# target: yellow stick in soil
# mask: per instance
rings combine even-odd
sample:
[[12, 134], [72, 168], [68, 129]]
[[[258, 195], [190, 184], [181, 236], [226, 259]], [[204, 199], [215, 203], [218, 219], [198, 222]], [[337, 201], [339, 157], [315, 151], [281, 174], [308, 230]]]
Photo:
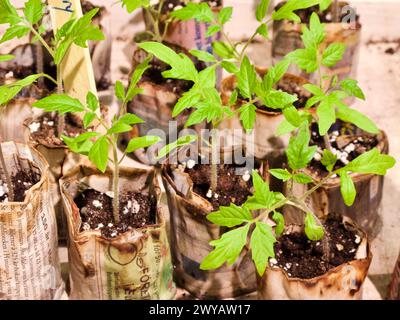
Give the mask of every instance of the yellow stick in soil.
[[[78, 99], [84, 104], [86, 100], [86, 96], [89, 91], [93, 93], [97, 96], [96, 84], [89, 49], [80, 47], [73, 44], [67, 53], [61, 66], [61, 69], [65, 92]], [[53, 28], [55, 32], [74, 15], [78, 18], [82, 16], [82, 9], [80, 0], [48, 0], [48, 4]]]

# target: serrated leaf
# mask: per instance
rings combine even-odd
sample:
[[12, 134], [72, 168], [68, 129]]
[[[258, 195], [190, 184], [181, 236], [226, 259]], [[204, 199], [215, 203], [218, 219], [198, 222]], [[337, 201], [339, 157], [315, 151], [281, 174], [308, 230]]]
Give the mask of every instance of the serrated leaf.
[[217, 33], [221, 31], [221, 27], [218, 25], [212, 25], [207, 29], [206, 33], [206, 37], [211, 37]]
[[294, 13], [294, 11], [311, 7], [319, 4], [321, 0], [289, 0], [281, 7], [276, 11], [274, 12], [272, 16], [273, 20], [281, 20], [285, 19], [294, 21], [295, 22], [300, 23], [301, 21], [299, 17]]
[[22, 37], [27, 35], [30, 31], [30, 28], [26, 26], [22, 25], [12, 25], [7, 29], [0, 40], [0, 44], [13, 39], [16, 38], [22, 38]]
[[122, 0], [123, 6], [124, 7], [125, 5], [128, 12], [129, 13], [131, 13], [137, 9], [141, 7], [145, 7], [149, 6], [150, 2], [150, 0]]
[[197, 140], [197, 136], [191, 135], [187, 135], [182, 137], [181, 137], [177, 140], [163, 147], [158, 153], [157, 159], [160, 159], [164, 157], [169, 154], [176, 149], [184, 146], [194, 142]]
[[230, 47], [227, 43], [220, 41], [214, 41], [212, 44], [213, 52], [223, 59], [229, 59], [234, 58], [234, 51], [231, 46]]
[[283, 109], [283, 113], [285, 117], [285, 118], [289, 123], [295, 127], [299, 127], [303, 121], [297, 109], [293, 106], [290, 106]]
[[122, 121], [119, 120], [115, 122], [107, 132], [108, 134], [112, 134], [128, 132], [132, 130], [132, 126]]
[[143, 62], [136, 66], [134, 71], [131, 77], [130, 81], [125, 98], [124, 103], [127, 103], [133, 99], [133, 98], [138, 92], [136, 87], [143, 75], [149, 67], [149, 64], [152, 58], [153, 57], [149, 56]]
[[214, 17], [212, 10], [207, 3], [197, 3], [189, 2], [182, 8], [171, 12], [170, 16], [179, 20], [185, 21], [193, 19], [196, 19], [197, 21], [209, 23], [213, 21]]
[[265, 18], [270, 4], [270, 0], [261, 0], [257, 6], [256, 9], [256, 17], [257, 21], [262, 22], [264, 18]]
[[106, 170], [108, 162], [108, 157], [109, 143], [106, 137], [101, 137], [95, 142], [90, 150], [88, 155], [89, 159], [100, 171], [104, 173]]
[[356, 194], [356, 189], [353, 181], [349, 175], [345, 172], [343, 170], [340, 174], [340, 190], [344, 201], [347, 206], [352, 206], [355, 200]]
[[321, 13], [322, 12], [328, 9], [332, 2], [332, 0], [321, 0], [321, 1], [319, 5]]
[[266, 39], [269, 39], [268, 28], [266, 24], [262, 24], [257, 28], [256, 32], [258, 32], [256, 33], [262, 36]]
[[292, 105], [292, 104], [299, 99], [295, 96], [283, 91], [273, 89], [264, 94], [261, 92], [257, 92], [257, 95], [262, 98], [263, 101], [265, 105], [266, 106], [273, 109], [283, 109], [287, 107]]
[[335, 108], [332, 102], [334, 102], [332, 100], [328, 99], [324, 99], [320, 104], [317, 109], [318, 120], [319, 134], [322, 136], [324, 136], [335, 122], [336, 122], [336, 115]]
[[125, 98], [125, 89], [121, 81], [117, 80], [115, 84], [115, 90], [114, 88], [115, 93], [115, 97], [116, 96], [118, 100], [123, 101]]
[[221, 266], [226, 262], [231, 265], [236, 261], [247, 242], [247, 236], [249, 229], [250, 225], [248, 223], [247, 225], [233, 230], [228, 232], [224, 233], [220, 239], [216, 240], [210, 242], [210, 245], [216, 248], [212, 251], [205, 257], [200, 266], [200, 269], [205, 270], [217, 269]]
[[201, 94], [194, 88], [192, 88], [192, 89], [184, 93], [179, 99], [175, 105], [172, 114], [173, 117], [176, 117], [186, 109], [188, 109], [194, 107], [196, 103], [200, 102], [201, 98]]
[[304, 184], [308, 184], [313, 182], [313, 179], [309, 176], [303, 173], [300, 173], [293, 175], [293, 180], [297, 183]]
[[254, 230], [251, 236], [250, 242], [250, 246], [252, 254], [252, 258], [256, 266], [257, 271], [260, 276], [264, 275], [268, 262], [269, 258], [275, 258], [274, 248], [274, 244], [276, 240], [272, 232], [272, 228], [268, 224], [261, 222], [257, 222]]
[[385, 175], [388, 169], [393, 168], [396, 162], [394, 158], [388, 155], [382, 154], [378, 151], [379, 150], [375, 148], [359, 156], [343, 168], [342, 167], [341, 171], [350, 172], [370, 174]]
[[16, 57], [14, 55], [8, 54], [6, 55], [0, 55], [0, 62], [3, 62], [12, 60]]
[[26, 19], [28, 21], [33, 25], [40, 21], [42, 19], [43, 15], [44, 5], [41, 0], [28, 0], [25, 4], [23, 11]]
[[254, 67], [250, 62], [250, 61], [247, 56], [245, 56], [240, 67], [240, 69], [236, 76], [237, 76], [237, 86], [240, 91], [241, 95], [246, 98], [251, 98], [253, 90], [254, 87], [256, 82], [257, 74]]
[[361, 129], [372, 134], [377, 134], [379, 133], [379, 129], [375, 123], [369, 118], [365, 115], [354, 109], [352, 109], [344, 105], [339, 105], [337, 111], [336, 115], [338, 119], [339, 119], [346, 122], [352, 123]]
[[337, 156], [328, 150], [326, 149], [324, 149], [323, 154], [321, 161], [321, 162], [326, 168], [329, 172], [331, 172], [337, 161]]
[[85, 114], [83, 118], [83, 124], [85, 129], [89, 127], [92, 122], [96, 117], [96, 114], [95, 113], [91, 113], [89, 112]]
[[207, 219], [216, 225], [223, 226], [231, 228], [240, 225], [253, 219], [253, 218], [249, 210], [245, 207], [239, 207], [232, 203], [229, 207], [220, 207], [219, 211], [213, 212], [211, 214], [207, 215]]
[[287, 57], [295, 64], [301, 69], [306, 71], [307, 73], [311, 73], [315, 72], [318, 68], [317, 53], [316, 49], [311, 48], [308, 48], [304, 49], [298, 49], [288, 54]]
[[365, 100], [365, 96], [362, 90], [358, 85], [358, 82], [355, 80], [348, 78], [342, 81], [341, 80], [340, 86], [345, 92], [351, 96], [353, 96], [363, 100]]
[[232, 91], [232, 93], [229, 99], [229, 103], [228, 101], [229, 106], [232, 106], [236, 104], [238, 97], [238, 92], [239, 91], [236, 90]]
[[322, 239], [324, 235], [324, 229], [320, 226], [319, 226], [315, 220], [313, 215], [312, 214], [308, 212], [306, 215], [304, 222], [305, 224], [305, 233], [308, 238], [309, 239], [313, 241], [318, 241]]
[[275, 133], [278, 136], [282, 136], [292, 132], [297, 128], [295, 127], [289, 123], [285, 118], [278, 126]]
[[239, 70], [235, 64], [231, 62], [227, 61], [222, 61], [220, 66], [228, 72], [232, 74], [235, 74], [240, 71]]
[[333, 43], [328, 46], [325, 50], [323, 54], [322, 63], [323, 65], [328, 67], [332, 67], [338, 63], [343, 57], [343, 55], [346, 49], [346, 46], [342, 43]]
[[125, 152], [130, 153], [136, 151], [136, 150], [149, 147], [161, 141], [161, 138], [157, 136], [142, 136], [144, 137], [140, 137], [134, 138], [130, 140], [126, 149]]
[[35, 102], [33, 106], [37, 108], [42, 109], [47, 112], [51, 112], [55, 111], [61, 114], [72, 112], [83, 112], [85, 109], [79, 100], [71, 97], [65, 94], [53, 94], [49, 96]]
[[200, 60], [206, 62], [214, 62], [216, 61], [215, 57], [211, 54], [205, 51], [197, 50], [193, 49], [188, 52]]
[[12, 25], [17, 23], [21, 20], [15, 8], [10, 2], [9, 0], [1, 0], [0, 3], [0, 24], [8, 24]]
[[126, 113], [128, 114], [125, 114], [121, 117], [120, 117], [118, 121], [129, 125], [133, 125], [141, 123], [145, 123], [143, 122], [145, 121], [136, 115], [131, 113]]
[[275, 228], [275, 232], [276, 236], [280, 236], [283, 232], [285, 228], [285, 223], [284, 216], [280, 213], [276, 211], [274, 211], [272, 218], [276, 224]]
[[303, 41], [304, 45], [305, 48], [309, 48], [312, 50], [317, 49], [318, 46], [324, 41], [325, 37], [325, 31], [323, 23], [322, 25], [317, 14], [318, 13], [313, 12], [310, 18], [310, 24], [309, 29], [305, 26], [302, 27], [302, 35], [301, 37]]
[[224, 24], [230, 20], [232, 16], [233, 11], [233, 7], [226, 7], [222, 8], [217, 17], [218, 22], [223, 25]]
[[252, 104], [248, 103], [239, 108], [240, 117], [243, 127], [246, 131], [251, 131], [254, 127], [256, 116], [256, 111], [257, 107]]
[[323, 96], [324, 94], [323, 90], [319, 87], [313, 84], [308, 84], [310, 83], [303, 85], [304, 88], [315, 96]]
[[86, 98], [86, 102], [89, 109], [94, 112], [98, 110], [100, 107], [99, 101], [95, 94], [91, 93], [93, 92], [88, 92]]
[[292, 174], [286, 169], [271, 169], [270, 168], [269, 173], [276, 178], [285, 182], [292, 178]]

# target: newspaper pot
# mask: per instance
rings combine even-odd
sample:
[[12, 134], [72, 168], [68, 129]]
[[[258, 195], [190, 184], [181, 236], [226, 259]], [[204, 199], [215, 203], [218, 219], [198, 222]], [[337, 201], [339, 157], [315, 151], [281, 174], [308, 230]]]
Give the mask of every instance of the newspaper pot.
[[39, 109], [33, 109], [33, 117], [26, 119], [24, 123], [24, 130], [25, 140], [42, 154], [49, 164], [49, 182], [52, 195], [52, 200], [56, 216], [58, 229], [58, 238], [60, 242], [65, 242], [68, 236], [67, 223], [65, 216], [63, 213], [63, 207], [61, 198], [61, 194], [59, 186], [59, 180], [63, 175], [67, 173], [64, 168], [72, 168], [83, 161], [86, 157], [70, 152], [67, 146], [63, 144], [56, 143], [53, 141], [45, 139], [34, 139], [31, 134], [30, 125], [33, 123], [45, 113]]
[[[181, 94], [176, 93], [169, 85], [155, 83], [149, 76], [139, 81], [138, 87], [143, 91], [134, 98], [128, 105], [128, 111], [139, 116], [145, 122], [135, 126], [131, 132], [121, 134], [119, 145], [124, 149], [130, 140], [135, 137], [149, 135], [150, 130], [158, 130], [150, 133], [153, 135], [160, 135], [163, 140], [167, 139], [167, 141], [172, 142], [176, 140], [179, 132], [184, 129], [184, 125], [191, 113], [188, 109], [176, 117], [172, 118], [172, 111]], [[140, 149], [130, 154], [136, 160], [147, 165], [153, 165], [156, 163], [155, 156], [155, 152], [162, 144], [162, 142], [146, 149]], [[140, 49], [136, 49], [134, 55], [132, 70], [146, 58], [147, 53]], [[181, 48], [177, 49], [187, 53], [187, 51]], [[200, 126], [196, 126], [196, 129], [200, 129]], [[199, 64], [204, 67], [202, 63]]]
[[[165, 214], [158, 205], [156, 224], [130, 230], [112, 239], [103, 237], [100, 230], [80, 231], [82, 223], [79, 210], [74, 201], [75, 196], [79, 193], [80, 186], [90, 187], [101, 192], [107, 192], [112, 182], [111, 172], [99, 173], [96, 169], [86, 166], [79, 166], [62, 178], [60, 182], [64, 207], [68, 222], [69, 238], [70, 281], [71, 285], [70, 298], [82, 300], [90, 299], [99, 300], [127, 300], [170, 299], [175, 295], [175, 288], [172, 278], [172, 267], [166, 229]], [[157, 180], [156, 172], [152, 170], [121, 168], [120, 183], [120, 191], [132, 191], [155, 196], [159, 204], [161, 193]]]
[[[347, 229], [355, 231], [356, 234], [360, 236], [361, 241], [355, 255], [355, 259], [331, 269], [321, 276], [315, 277], [311, 279], [291, 278], [284, 269], [276, 266], [267, 267], [266, 271], [262, 277], [258, 277], [258, 298], [262, 300], [360, 300], [362, 297], [362, 290], [364, 281], [367, 276], [369, 267], [372, 259], [369, 242], [366, 234], [349, 219], [344, 216], [343, 221]], [[285, 229], [290, 230], [303, 231], [303, 228], [297, 225], [290, 225]]]
[[[331, 179], [315, 192], [308, 198], [308, 205], [315, 213], [318, 217], [325, 217], [331, 212], [338, 212], [351, 219], [365, 231], [370, 239], [376, 237], [380, 230], [377, 226], [381, 226], [380, 219], [380, 206], [383, 194], [384, 176], [380, 176], [369, 174], [350, 173], [355, 184], [357, 195], [354, 204], [350, 207], [346, 206], [341, 195], [340, 188], [340, 178], [336, 177]], [[389, 143], [385, 132], [381, 131], [377, 137], [379, 142], [377, 148], [381, 153], [388, 154], [389, 150]], [[298, 209], [291, 207], [284, 207], [285, 215], [290, 222], [295, 223], [300, 223], [296, 218], [298, 216]], [[304, 185], [294, 183], [293, 189], [294, 193], [299, 195], [304, 193], [308, 188], [312, 188], [312, 184]], [[322, 178], [312, 170], [308, 168], [303, 171], [312, 177], [316, 182]]]
[[[341, 23], [334, 23], [330, 22], [325, 24], [326, 36], [324, 43], [325, 46], [336, 42], [345, 43], [346, 49], [343, 58], [337, 65], [331, 68], [324, 68], [323, 74], [332, 75], [338, 75], [340, 80], [344, 79], [348, 77], [355, 79], [357, 75], [357, 70], [361, 40], [361, 30], [363, 26], [357, 21], [353, 23], [339, 22]], [[303, 47], [301, 37], [303, 24], [294, 23], [286, 20], [274, 21], [273, 27], [272, 56], [275, 63], [280, 60], [290, 52]], [[315, 83], [318, 81], [316, 74], [306, 74], [293, 65], [289, 71], [306, 78]], [[346, 2], [339, 2], [340, 13], [348, 11], [347, 6], [350, 5]]]
[[[174, 278], [178, 286], [188, 291], [197, 298], [206, 299], [222, 299], [238, 297], [256, 291], [256, 283], [255, 268], [249, 251], [243, 252], [238, 262], [231, 266], [223, 265], [220, 269], [205, 271], [200, 269], [201, 262], [212, 249], [208, 242], [219, 238], [227, 230], [211, 223], [206, 219], [207, 215], [214, 210], [210, 202], [205, 198], [193, 191], [193, 182], [188, 174], [175, 165], [166, 164], [162, 165], [162, 177], [167, 196], [170, 215], [171, 230], [170, 235], [171, 250], [174, 266]], [[225, 151], [224, 156], [232, 155]], [[265, 172], [262, 167], [260, 171]]]
[[389, 288], [388, 300], [400, 300], [400, 253], [393, 273], [391, 282]]
[[0, 203], [0, 237], [2, 244], [0, 252], [0, 300], [45, 300], [60, 299], [64, 291], [64, 287], [61, 276], [57, 244], [57, 232], [51, 192], [49, 185], [49, 166], [44, 157], [36, 150], [26, 145], [12, 142], [5, 142], [0, 144], [2, 154], [1, 179], [6, 182], [4, 175], [11, 177], [20, 170], [30, 170], [40, 176], [40, 181], [27, 191], [23, 202], [6, 202]]

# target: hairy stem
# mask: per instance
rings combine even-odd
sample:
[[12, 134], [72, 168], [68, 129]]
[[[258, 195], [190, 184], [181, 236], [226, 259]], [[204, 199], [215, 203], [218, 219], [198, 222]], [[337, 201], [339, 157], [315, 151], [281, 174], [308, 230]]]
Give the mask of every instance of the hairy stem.
[[[58, 94], [62, 94], [63, 92], [63, 85], [61, 67], [59, 63], [57, 66], [57, 92]], [[64, 115], [60, 114], [58, 116], [58, 123], [57, 127], [58, 133], [58, 138], [61, 138], [62, 134], [63, 135], [65, 127], [65, 119]]]
[[112, 175], [113, 173], [113, 191], [114, 195], [113, 202], [113, 212], [114, 220], [115, 224], [119, 224], [120, 220], [119, 213], [119, 163], [116, 145], [114, 140], [113, 147], [113, 159], [114, 169]]
[[217, 139], [218, 139], [217, 131], [213, 125], [211, 139], [211, 154], [212, 152], [211, 159], [211, 170], [210, 183], [211, 181], [210, 187], [213, 193], [217, 191], [218, 173], [218, 164], [219, 156], [218, 143]]
[[[36, 54], [36, 72], [39, 74], [43, 74], [44, 68], [44, 64], [43, 47], [41, 43], [40, 42], [36, 42], [35, 46]], [[38, 86], [41, 88], [43, 88], [44, 84], [44, 77], [43, 79], [42, 77], [38, 79]]]

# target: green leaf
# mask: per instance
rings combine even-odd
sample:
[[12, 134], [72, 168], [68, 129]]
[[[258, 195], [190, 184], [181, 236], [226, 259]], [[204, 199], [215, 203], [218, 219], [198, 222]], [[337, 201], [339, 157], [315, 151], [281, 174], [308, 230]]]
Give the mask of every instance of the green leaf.
[[96, 95], [91, 92], [88, 92], [86, 98], [86, 102], [89, 109], [94, 112], [97, 111], [100, 107], [99, 101]]
[[171, 153], [174, 150], [178, 148], [189, 144], [192, 143], [197, 140], [197, 136], [191, 135], [188, 135], [181, 137], [177, 140], [165, 146], [160, 150], [158, 154], [157, 159], [160, 159]]
[[55, 111], [61, 114], [72, 112], [82, 112], [86, 110], [79, 100], [71, 97], [65, 94], [53, 94], [49, 96], [35, 102], [33, 106], [37, 108], [42, 109], [47, 112], [51, 112]]
[[368, 174], [385, 175], [388, 169], [393, 168], [396, 162], [394, 158], [388, 155], [380, 154], [379, 150], [375, 148], [359, 156], [343, 168], [340, 170], [342, 171]]
[[94, 144], [90, 150], [88, 155], [89, 159], [100, 171], [104, 173], [106, 170], [108, 162], [108, 157], [109, 143], [106, 137], [100, 137]]
[[215, 57], [211, 54], [205, 51], [197, 50], [191, 50], [188, 52], [200, 60], [206, 62], [214, 62], [216, 61]]
[[328, 67], [332, 67], [338, 63], [343, 57], [343, 55], [346, 49], [346, 46], [342, 43], [333, 43], [328, 46], [325, 50], [323, 54], [322, 63], [323, 65]]
[[293, 106], [290, 106], [283, 109], [283, 113], [285, 117], [286, 120], [292, 125], [296, 127], [299, 127], [303, 121], [297, 109]]
[[131, 77], [129, 85], [124, 101], [124, 103], [127, 103], [132, 100], [135, 95], [139, 93], [138, 89], [136, 87], [145, 72], [149, 67], [149, 64], [152, 58], [152, 56], [148, 56], [143, 62], [136, 66], [136, 67]]
[[268, 29], [267, 25], [263, 23], [264, 24], [259, 25], [259, 26], [256, 31], [257, 33], [258, 34], [262, 36], [266, 39], [269, 39]]
[[240, 67], [240, 69], [238, 73], [237, 74], [237, 86], [242, 96], [250, 99], [252, 96], [253, 89], [255, 85], [257, 76], [257, 74], [254, 67], [250, 62], [247, 56], [245, 56]]
[[311, 7], [319, 4], [321, 0], [289, 0], [279, 9], [272, 14], [273, 21], [274, 20], [280, 20], [287, 19], [299, 23], [301, 22], [301, 20], [294, 12], [294, 11]]
[[278, 136], [282, 136], [292, 132], [297, 128], [295, 127], [289, 123], [285, 118], [278, 126], [275, 133]]
[[306, 84], [302, 86], [308, 91], [312, 93], [313, 95], [318, 96], [324, 96], [324, 94], [323, 90], [319, 87], [313, 84]]
[[316, 146], [309, 147], [310, 138], [310, 134], [307, 122], [304, 122], [301, 126], [298, 132], [297, 136], [290, 138], [289, 145], [286, 151], [287, 156], [289, 165], [291, 169], [295, 170], [302, 169], [306, 167], [313, 157], [318, 147]]
[[57, 65], [59, 65], [62, 61], [73, 43], [73, 40], [70, 38], [63, 40], [57, 47], [55, 51], [54, 63]]
[[348, 78], [342, 81], [341, 80], [340, 86], [345, 92], [351, 96], [353, 96], [363, 100], [365, 100], [365, 96], [362, 90], [358, 85], [358, 82], [355, 80]]
[[231, 46], [230, 46], [224, 42], [220, 41], [215, 41], [212, 43], [213, 51], [213, 52], [223, 59], [229, 59], [234, 58], [234, 51]]
[[321, 0], [320, 5], [319, 3], [320, 9], [321, 12], [327, 10], [331, 4], [332, 2], [332, 0]]
[[122, 0], [123, 6], [124, 7], [125, 5], [128, 12], [129, 13], [131, 13], [137, 9], [141, 7], [145, 7], [149, 6], [150, 2], [150, 0]]
[[201, 90], [205, 90], [216, 87], [216, 67], [217, 66], [213, 65], [211, 66], [206, 68], [199, 72], [198, 77], [198, 81], [196, 84]]
[[35, 82], [37, 79], [43, 76], [43, 74], [36, 74], [28, 76], [26, 78], [19, 80], [7, 85], [1, 86], [0, 87], [0, 106], [6, 104], [14, 98], [23, 88], [28, 86]]
[[284, 109], [289, 106], [291, 106], [294, 102], [298, 100], [298, 98], [294, 95], [289, 94], [283, 91], [277, 90], [272, 89], [264, 95], [263, 94], [262, 92], [257, 92], [257, 94], [263, 101], [265, 105], [266, 106], [270, 108], [277, 109]]
[[323, 154], [321, 161], [321, 162], [326, 168], [329, 172], [331, 172], [337, 161], [337, 156], [328, 150], [326, 149], [324, 149]]
[[309, 48], [312, 50], [317, 49], [318, 45], [319, 45], [324, 41], [325, 37], [325, 33], [324, 26], [320, 21], [320, 20], [318, 16], [315, 12], [311, 14], [310, 23], [310, 27], [309, 29], [305, 26], [302, 27], [302, 35], [301, 37], [303, 41], [305, 48]]
[[233, 230], [228, 232], [224, 233], [220, 239], [216, 240], [210, 242], [210, 245], [216, 248], [208, 254], [201, 263], [200, 268], [202, 270], [207, 270], [216, 269], [223, 265], [226, 261], [230, 266], [236, 261], [247, 242], [247, 236], [249, 229], [250, 225], [248, 223], [247, 225]]
[[261, 0], [257, 6], [256, 9], [256, 17], [257, 21], [262, 22], [264, 18], [265, 18], [270, 4], [270, 0]]
[[221, 26], [217, 25], [212, 25], [207, 29], [206, 33], [206, 37], [210, 37], [217, 33], [217, 32], [221, 31]]
[[145, 123], [143, 122], [145, 121], [136, 115], [131, 113], [126, 113], [128, 114], [125, 114], [121, 117], [120, 117], [118, 121], [129, 125], [133, 125], [141, 123]]
[[88, 155], [89, 152], [93, 145], [92, 139], [100, 135], [100, 133], [92, 132], [86, 132], [74, 138], [63, 135], [62, 134], [62, 139], [72, 152], [73, 152], [81, 154]]
[[92, 24], [92, 19], [95, 17], [99, 10], [99, 8], [95, 8], [86, 13], [80, 18], [76, 22], [73, 26], [71, 30], [71, 34], [70, 35], [73, 42], [74, 43], [79, 46], [85, 48], [87, 47], [87, 41], [98, 41], [106, 39], [104, 35], [97, 25]]
[[149, 147], [161, 141], [161, 138], [157, 136], [142, 136], [144, 137], [139, 137], [131, 139], [125, 151], [129, 153], [136, 151], [136, 150]]
[[185, 21], [189, 20], [194, 19], [201, 22], [211, 23], [214, 19], [214, 15], [211, 9], [207, 3], [198, 3], [188, 2], [185, 7], [181, 9], [175, 10], [170, 14], [170, 16], [179, 20]]
[[16, 38], [21, 38], [29, 33], [30, 29], [29, 27], [21, 25], [13, 25], [6, 30], [3, 36], [0, 41], [0, 44], [13, 39]]
[[293, 176], [293, 180], [298, 183], [303, 184], [308, 184], [313, 182], [313, 179], [309, 176], [303, 173], [298, 173]]
[[250, 211], [251, 210], [267, 209], [273, 206], [280, 201], [284, 199], [284, 197], [281, 193], [277, 192], [272, 192], [270, 191], [268, 183], [263, 180], [257, 171], [253, 170], [252, 177], [253, 184], [254, 188], [254, 192], [253, 196], [249, 197], [246, 202], [243, 206], [247, 207]]
[[83, 122], [84, 126], [85, 129], [89, 127], [92, 122], [96, 117], [96, 114], [94, 113], [89, 113], [91, 112], [87, 113], [86, 113], [83, 118]]
[[109, 130], [108, 128], [107, 134], [112, 134], [128, 132], [132, 130], [132, 126], [122, 121], [118, 120], [119, 121], [114, 122], [111, 128]]
[[292, 174], [286, 169], [271, 169], [270, 168], [269, 173], [276, 178], [285, 182], [286, 181], [292, 178]]
[[239, 108], [240, 117], [243, 127], [246, 131], [251, 131], [254, 127], [256, 116], [256, 111], [257, 107], [252, 104], [248, 103]]
[[353, 181], [349, 175], [344, 171], [343, 170], [340, 174], [340, 183], [341, 187], [340, 188], [342, 196], [346, 205], [348, 206], [352, 206], [355, 200], [356, 194], [356, 189]]
[[3, 62], [12, 60], [16, 57], [13, 55], [9, 54], [7, 55], [0, 55], [0, 62]]
[[324, 235], [324, 229], [316, 223], [316, 222], [312, 214], [308, 212], [306, 215], [304, 222], [305, 222], [305, 233], [308, 238], [309, 239], [313, 241], [318, 241], [322, 239]]
[[184, 93], [175, 105], [172, 114], [173, 118], [177, 116], [181, 113], [186, 109], [188, 109], [192, 107], [201, 100], [201, 94], [194, 88], [192, 88], [192, 89]]
[[252, 215], [248, 209], [244, 207], [239, 207], [232, 203], [231, 203], [229, 207], [220, 207], [220, 211], [213, 212], [207, 216], [208, 220], [217, 225], [231, 228], [240, 225], [253, 219]]
[[280, 213], [276, 211], [274, 211], [272, 218], [276, 224], [275, 228], [275, 232], [276, 236], [280, 236], [283, 232], [285, 228], [285, 223], [284, 216]]
[[272, 67], [270, 69], [268, 73], [271, 73], [273, 70], [273, 74], [272, 83], [274, 84], [278, 83], [284, 76], [286, 73], [290, 65], [290, 60], [288, 59], [283, 59], [277, 63]]
[[118, 100], [123, 101], [125, 98], [125, 90], [123, 85], [121, 81], [117, 80], [115, 84], [115, 96], [116, 96]]
[[231, 18], [232, 17], [233, 9], [232, 7], [226, 7], [222, 8], [218, 15], [217, 19], [219, 23], [223, 25], [224, 24], [228, 22]]
[[311, 73], [315, 72], [318, 68], [317, 53], [316, 49], [311, 48], [308, 48], [304, 49], [298, 49], [288, 54], [287, 57], [295, 64], [301, 69], [306, 71], [307, 73]]
[[238, 91], [236, 90], [234, 90], [231, 95], [229, 99], [229, 103], [228, 101], [229, 106], [232, 106], [236, 104], [238, 97]]
[[42, 0], [28, 0], [25, 4], [25, 6], [23, 10], [26, 20], [30, 22], [33, 25], [40, 21], [43, 17], [44, 3], [42, 3]]
[[21, 19], [18, 14], [15, 8], [9, 1], [10, 0], [0, 0], [0, 24], [8, 24], [13, 25], [21, 21]]
[[322, 136], [326, 134], [331, 127], [336, 121], [336, 115], [335, 108], [333, 104], [331, 99], [324, 99], [320, 104], [317, 109], [319, 132], [319, 134]]
[[272, 228], [268, 224], [261, 222], [256, 222], [256, 226], [251, 236], [250, 242], [250, 246], [252, 254], [252, 258], [256, 266], [257, 271], [260, 276], [264, 275], [268, 262], [269, 258], [275, 258], [274, 248], [274, 244], [276, 240], [272, 232]]
[[227, 61], [222, 61], [220, 66], [228, 72], [232, 74], [235, 74], [240, 71], [239, 70], [235, 64], [231, 62]]
[[352, 123], [361, 129], [372, 134], [378, 134], [380, 130], [379, 129], [375, 123], [369, 118], [365, 115], [354, 109], [352, 109], [344, 105], [339, 105], [338, 108], [336, 116], [341, 120], [347, 122]]

